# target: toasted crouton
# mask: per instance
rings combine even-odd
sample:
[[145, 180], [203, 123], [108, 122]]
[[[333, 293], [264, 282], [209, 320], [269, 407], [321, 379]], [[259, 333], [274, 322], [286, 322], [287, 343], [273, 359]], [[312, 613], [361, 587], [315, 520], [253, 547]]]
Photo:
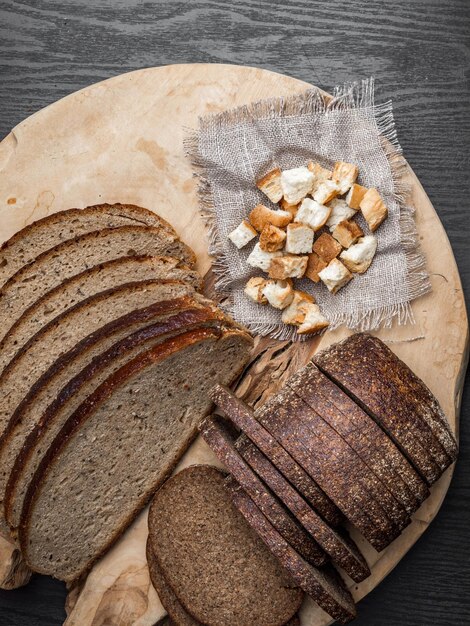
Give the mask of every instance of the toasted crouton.
[[388, 210], [376, 188], [370, 188], [365, 194], [360, 203], [360, 209], [371, 231], [374, 232], [382, 223], [388, 215]]
[[360, 207], [360, 203], [364, 196], [367, 191], [367, 188], [360, 185], [355, 182], [351, 187], [346, 197], [346, 201], [349, 206], [353, 209], [358, 210]]
[[359, 239], [357, 243], [353, 245], [341, 253], [340, 259], [351, 272], [363, 273], [368, 269], [371, 264], [377, 248], [377, 241], [375, 237], [371, 235]]
[[281, 318], [283, 323], [293, 325], [300, 325], [304, 321], [306, 313], [305, 307], [299, 306], [306, 303], [311, 304], [315, 303], [315, 299], [311, 295], [299, 290], [294, 290], [294, 294], [292, 302], [284, 310]]
[[352, 279], [353, 275], [343, 263], [335, 258], [330, 262], [326, 268], [319, 272], [319, 276], [330, 292], [335, 293]]
[[332, 236], [340, 243], [343, 248], [348, 248], [364, 235], [364, 234], [361, 228], [357, 223], [352, 220], [346, 220], [339, 223], [333, 231]]
[[254, 238], [257, 234], [256, 230], [253, 227], [247, 220], [243, 220], [238, 227], [233, 230], [228, 236], [238, 249], [242, 248]]
[[272, 259], [269, 269], [269, 274], [270, 278], [278, 279], [295, 278], [301, 278], [304, 274], [307, 266], [308, 256], [285, 255]]
[[273, 210], [263, 205], [257, 205], [250, 213], [249, 218], [250, 222], [255, 229], [260, 233], [269, 223], [280, 228], [285, 227], [292, 219], [291, 213], [280, 210]]
[[305, 272], [305, 276], [317, 284], [320, 281], [319, 272], [327, 267], [328, 264], [315, 252], [314, 252], [308, 256], [308, 260], [307, 267]]
[[314, 232], [308, 225], [297, 223], [290, 223], [287, 227], [286, 252], [293, 254], [308, 254], [312, 252], [313, 241], [314, 237]]
[[311, 191], [312, 194], [316, 192], [320, 184], [332, 178], [332, 171], [322, 167], [319, 163], [309, 162], [307, 166], [314, 176], [314, 180], [313, 185]]
[[313, 251], [317, 253], [327, 264], [334, 258], [338, 256], [342, 249], [341, 244], [333, 238], [330, 234], [325, 232], [326, 233], [322, 233], [313, 246]]
[[263, 290], [263, 294], [267, 299], [270, 305], [278, 309], [285, 309], [292, 301], [294, 294], [292, 286], [292, 281], [288, 280], [268, 280]]
[[291, 204], [297, 204], [310, 193], [313, 185], [314, 177], [307, 167], [299, 167], [283, 171], [281, 175], [281, 185], [284, 199]]
[[280, 182], [281, 180], [281, 171], [279, 168], [275, 168], [256, 181], [256, 185], [268, 198], [271, 202], [276, 203], [280, 201], [283, 194]]
[[327, 180], [319, 185], [313, 195], [314, 200], [320, 204], [325, 204], [329, 202], [339, 194], [339, 188], [337, 183], [331, 180]]
[[337, 225], [344, 220], [350, 219], [357, 212], [348, 206], [345, 200], [335, 198], [328, 205], [331, 209], [331, 213], [326, 223], [326, 224], [329, 229], [331, 233]]
[[269, 252], [273, 252], [283, 249], [286, 238], [286, 232], [283, 230], [269, 223], [262, 231], [259, 238], [260, 248], [265, 251]]
[[304, 320], [297, 330], [298, 334], [313, 334], [328, 327], [329, 323], [325, 316], [321, 312], [319, 307], [315, 304], [304, 303], [300, 305], [301, 310], [305, 312]]
[[310, 198], [305, 198], [300, 205], [293, 222], [306, 224], [315, 231], [319, 230], [327, 221], [331, 213], [331, 208], [318, 203]]
[[281, 209], [288, 212], [292, 215], [292, 218], [294, 218], [298, 210], [300, 203], [292, 204], [288, 203], [284, 198], [282, 198], [279, 203]]
[[337, 183], [339, 190], [339, 194], [343, 194], [347, 192], [355, 181], [356, 181], [359, 171], [357, 166], [353, 164], [340, 161], [335, 163], [335, 165], [332, 176], [332, 180]]
[[255, 302], [262, 304], [267, 304], [267, 298], [263, 294], [263, 290], [267, 282], [265, 278], [259, 277], [251, 277], [248, 281], [245, 287], [244, 292], [247, 296]]
[[259, 268], [267, 273], [271, 264], [272, 260], [279, 256], [283, 256], [281, 251], [269, 252], [264, 251], [260, 247], [259, 241], [254, 247], [247, 259], [247, 264], [253, 267]]

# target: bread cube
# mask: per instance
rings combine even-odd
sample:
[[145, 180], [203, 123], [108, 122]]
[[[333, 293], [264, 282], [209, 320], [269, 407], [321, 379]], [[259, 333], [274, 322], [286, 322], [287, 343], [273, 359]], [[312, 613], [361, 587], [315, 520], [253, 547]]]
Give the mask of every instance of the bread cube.
[[283, 194], [281, 186], [281, 170], [278, 168], [276, 168], [271, 171], [258, 180], [256, 181], [256, 185], [268, 198], [271, 202], [276, 203], [280, 201]]
[[291, 222], [292, 218], [291, 214], [288, 212], [280, 210], [273, 210], [263, 205], [258, 205], [250, 212], [249, 219], [252, 226], [260, 233], [269, 223], [279, 228], [285, 227], [289, 223]]
[[311, 295], [299, 290], [294, 290], [294, 295], [292, 301], [287, 308], [284, 309], [281, 318], [283, 323], [293, 325], [300, 325], [304, 321], [306, 313], [305, 307], [299, 306], [306, 303], [311, 304], [315, 303], [315, 299]]
[[325, 182], [327, 180], [331, 179], [332, 175], [332, 171], [322, 167], [319, 163], [309, 162], [307, 166], [314, 176], [314, 181], [311, 192], [312, 194], [315, 193], [321, 183]]
[[362, 274], [369, 268], [377, 249], [377, 239], [372, 235], [371, 235], [360, 238], [356, 244], [352, 245], [346, 250], [341, 253], [340, 259], [350, 271]]
[[331, 213], [329, 218], [326, 223], [331, 233], [335, 229], [338, 224], [343, 221], [349, 219], [355, 215], [356, 211], [349, 207], [345, 200], [335, 198], [328, 205], [331, 209]]
[[328, 327], [329, 326], [329, 322], [321, 312], [319, 306], [315, 304], [304, 303], [300, 305], [301, 310], [305, 313], [303, 322], [302, 323], [297, 330], [297, 334], [313, 334]]
[[311, 191], [314, 179], [314, 177], [307, 167], [299, 167], [283, 171], [281, 175], [281, 185], [284, 199], [291, 204], [297, 204]]
[[305, 276], [317, 284], [320, 281], [319, 272], [327, 267], [328, 263], [323, 260], [316, 252], [314, 252], [308, 256], [307, 269], [306, 267]]
[[367, 188], [360, 185], [355, 182], [351, 187], [346, 197], [346, 201], [349, 206], [353, 209], [358, 210], [360, 207], [360, 203], [364, 196], [367, 191]]
[[340, 161], [335, 163], [335, 164], [332, 176], [332, 180], [337, 183], [339, 190], [339, 194], [344, 194], [350, 189], [352, 185], [356, 180], [359, 173], [358, 167], [356, 165], [349, 163]]
[[305, 198], [300, 205], [293, 222], [306, 224], [315, 231], [319, 230], [327, 221], [331, 213], [331, 208], [323, 205], [309, 198]]
[[253, 238], [257, 236], [257, 231], [253, 227], [247, 220], [243, 220], [239, 226], [229, 233], [228, 237], [234, 244], [238, 249], [242, 248], [250, 242]]
[[245, 287], [244, 292], [251, 300], [260, 304], [267, 304], [267, 298], [263, 294], [263, 290], [266, 285], [267, 280], [261, 277], [251, 277], [248, 281]]
[[339, 188], [336, 182], [331, 180], [327, 180], [327, 181], [320, 183], [313, 195], [315, 201], [321, 204], [325, 204], [329, 202], [339, 194]]
[[247, 259], [247, 264], [253, 267], [258, 268], [266, 272], [269, 270], [272, 260], [279, 256], [283, 256], [281, 251], [269, 252], [262, 250], [258, 241], [254, 247]]
[[280, 250], [284, 247], [284, 245], [286, 238], [286, 232], [283, 230], [269, 223], [261, 232], [259, 241], [261, 249], [265, 251], [272, 252]]
[[364, 235], [364, 234], [360, 226], [355, 222], [351, 220], [346, 220], [339, 223], [333, 231], [332, 234], [335, 239], [340, 243], [343, 248], [348, 248]]
[[293, 301], [294, 291], [292, 285], [292, 281], [288, 280], [268, 280], [263, 290], [263, 294], [271, 306], [278, 309], [284, 309]]
[[322, 233], [313, 246], [313, 251], [317, 253], [327, 264], [334, 258], [338, 256], [342, 249], [341, 244], [333, 238], [330, 234], [325, 232], [326, 233]]
[[335, 293], [349, 282], [354, 276], [342, 262], [335, 258], [329, 263], [327, 267], [319, 272], [319, 276], [330, 292]]
[[371, 231], [374, 232], [382, 223], [388, 215], [388, 210], [376, 188], [370, 188], [365, 194], [360, 203], [360, 209]]
[[285, 255], [272, 259], [269, 269], [269, 277], [275, 279], [300, 278], [303, 276], [306, 270], [308, 258], [307, 256]]
[[293, 254], [308, 254], [312, 252], [313, 241], [314, 237], [314, 232], [308, 225], [297, 223], [290, 223], [287, 227], [286, 252]]
[[281, 209], [288, 212], [292, 215], [292, 219], [294, 219], [298, 210], [299, 204], [300, 203], [292, 204], [288, 203], [283, 197], [279, 203]]

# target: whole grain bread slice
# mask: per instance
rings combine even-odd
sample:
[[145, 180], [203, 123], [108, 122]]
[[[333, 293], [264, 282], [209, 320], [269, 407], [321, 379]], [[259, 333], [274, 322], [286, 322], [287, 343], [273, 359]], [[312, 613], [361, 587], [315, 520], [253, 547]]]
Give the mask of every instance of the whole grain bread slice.
[[303, 595], [256, 534], [233, 506], [224, 484], [225, 475], [215, 467], [195, 465], [183, 470], [170, 479], [156, 494], [149, 511], [149, 538], [155, 558], [166, 581], [187, 613], [206, 626], [232, 626], [236, 625], [280, 626], [289, 620], [299, 608]]
[[58, 212], [38, 220], [28, 225], [5, 242], [0, 249], [0, 288], [11, 277], [24, 266], [30, 263], [39, 255], [69, 239], [75, 238], [89, 232], [122, 226], [149, 226], [161, 229], [172, 236], [176, 236], [174, 229], [162, 218], [147, 209], [133, 205], [117, 203], [115, 204], [103, 204], [91, 206], [84, 209], [71, 209]]
[[223, 424], [216, 416], [207, 416], [200, 425], [199, 429], [203, 438], [218, 458], [227, 468], [237, 481], [257, 505], [269, 521], [290, 545], [309, 563], [319, 566], [324, 565], [328, 560], [325, 553], [318, 544], [281, 504], [271, 491], [256, 475], [251, 468], [243, 459], [235, 447], [236, 433], [230, 432], [228, 423]]
[[221, 332], [213, 327], [190, 331], [169, 339], [131, 360], [100, 385], [70, 417], [42, 460], [28, 491], [19, 528], [19, 541], [27, 564], [34, 570], [52, 575], [66, 581], [73, 581], [89, 569], [92, 565], [115, 541], [172, 471], [196, 434], [198, 421], [209, 412], [212, 404], [208, 394], [214, 379], [228, 384], [239, 375], [248, 360], [253, 342], [248, 333], [238, 330]]
[[90, 232], [60, 244], [38, 256], [33, 263], [25, 266], [8, 280], [0, 291], [0, 318], [3, 322], [0, 332], [1, 341], [13, 325], [27, 309], [46, 293], [70, 278], [90, 268], [110, 260], [126, 256], [134, 256], [145, 255], [174, 257], [192, 266], [195, 260], [194, 253], [174, 235], [168, 234], [160, 228], [136, 226], [123, 226], [119, 227]]
[[313, 509], [317, 511], [330, 526], [335, 527], [339, 526], [344, 518], [339, 510], [307, 473], [264, 427], [255, 419], [253, 410], [228, 389], [220, 385], [215, 385], [211, 392], [211, 397], [217, 405], [230, 420], [253, 441], [258, 448], [271, 460], [310, 505]]
[[226, 480], [226, 485], [231, 495], [233, 503], [249, 524], [259, 535], [269, 550], [273, 553], [293, 579], [323, 610], [341, 624], [347, 624], [356, 617], [356, 612], [354, 600], [334, 568], [325, 568], [320, 570], [306, 563], [281, 536], [265, 517], [260, 510], [230, 475]]
[[201, 279], [197, 272], [187, 267], [178, 259], [170, 257], [130, 256], [125, 256], [93, 267], [65, 281], [47, 293], [29, 307], [13, 325], [0, 344], [0, 372], [30, 338], [50, 321], [77, 303], [101, 291], [112, 288], [125, 283], [150, 279], [169, 279], [187, 282], [197, 290], [201, 290]]

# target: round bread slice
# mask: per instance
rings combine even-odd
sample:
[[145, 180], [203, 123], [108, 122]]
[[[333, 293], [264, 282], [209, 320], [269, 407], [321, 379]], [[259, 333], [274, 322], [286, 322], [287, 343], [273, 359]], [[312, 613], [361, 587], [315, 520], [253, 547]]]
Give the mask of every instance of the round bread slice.
[[171, 256], [179, 259], [192, 267], [195, 261], [194, 252], [173, 235], [164, 232], [161, 228], [136, 226], [123, 226], [115, 228], [94, 231], [60, 244], [38, 256], [33, 263], [25, 266], [5, 283], [0, 291], [0, 319], [4, 319], [5, 323], [0, 330], [0, 340], [2, 340], [13, 325], [27, 309], [46, 293], [70, 278], [90, 268], [110, 260], [126, 256], [150, 255], [155, 256]]
[[78, 275], [66, 280], [43, 296], [28, 308], [14, 324], [0, 344], [0, 372], [31, 337], [53, 319], [79, 302], [97, 293], [126, 283], [151, 279], [166, 279], [184, 281], [193, 286], [198, 291], [201, 287], [201, 279], [197, 272], [188, 268], [178, 259], [170, 257], [127, 256], [112, 260], [86, 270]]
[[230, 497], [224, 486], [225, 475], [216, 468], [208, 466], [190, 466], [172, 477], [157, 493], [151, 505], [149, 515], [149, 538], [154, 556], [167, 583], [187, 613], [206, 626], [230, 626], [236, 625], [282, 626], [298, 611], [303, 595], [231, 503]]
[[229, 476], [226, 480], [226, 486], [230, 493], [234, 504], [248, 523], [259, 535], [265, 544], [289, 573], [298, 585], [328, 614], [341, 624], [345, 624], [356, 618], [356, 610], [353, 598], [338, 575], [333, 568], [317, 569], [305, 562], [281, 536], [265, 517], [260, 510], [233, 478]]
[[328, 560], [324, 552], [317, 543], [280, 503], [270, 490], [256, 475], [236, 450], [235, 443], [236, 435], [229, 432], [228, 423], [224, 424], [215, 416], [209, 416], [200, 424], [199, 429], [203, 438], [218, 458], [228, 469], [238, 482], [253, 500], [267, 518], [290, 545], [310, 563], [319, 566], [324, 565]]
[[220, 331], [214, 328], [202, 328], [187, 332], [166, 340], [128, 362], [98, 387], [69, 418], [43, 459], [28, 490], [19, 529], [19, 543], [26, 562], [31, 569], [70, 582], [80, 577], [107, 551], [169, 475], [196, 435], [198, 421], [209, 412], [212, 405], [208, 392], [214, 380], [228, 384], [240, 374], [249, 358], [253, 342], [249, 334], [239, 330]]
[[91, 206], [84, 209], [71, 209], [58, 212], [38, 220], [27, 226], [15, 234], [3, 244], [0, 250], [0, 287], [12, 276], [24, 266], [30, 263], [42, 253], [69, 239], [77, 237], [89, 232], [122, 226], [148, 226], [158, 228], [172, 236], [176, 236], [174, 229], [164, 220], [150, 210], [133, 205], [118, 203], [114, 204], [103, 204]]

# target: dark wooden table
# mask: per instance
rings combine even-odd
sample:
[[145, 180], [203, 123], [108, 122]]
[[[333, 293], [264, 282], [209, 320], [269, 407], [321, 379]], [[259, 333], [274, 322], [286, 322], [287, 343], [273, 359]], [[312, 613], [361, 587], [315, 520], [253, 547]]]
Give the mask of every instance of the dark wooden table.
[[[27, 116], [71, 92], [114, 75], [147, 66], [191, 62], [228, 63], [252, 65], [278, 71], [330, 89], [337, 83], [375, 75], [379, 100], [393, 98], [398, 134], [406, 156], [426, 189], [446, 229], [458, 263], [465, 291], [470, 294], [470, 191], [469, 187], [470, 111], [470, 0], [333, 0], [322, 2], [307, 0], [225, 0], [158, 1], [128, 0], [46, 0], [0, 1], [0, 138]], [[447, 626], [470, 622], [470, 394], [467, 386], [463, 399], [461, 418], [461, 455], [448, 496], [435, 522], [407, 556], [374, 592], [360, 603], [357, 626]], [[55, 626], [64, 622], [65, 587], [60, 583], [38, 575], [25, 589], [0, 593], [0, 626]]]

